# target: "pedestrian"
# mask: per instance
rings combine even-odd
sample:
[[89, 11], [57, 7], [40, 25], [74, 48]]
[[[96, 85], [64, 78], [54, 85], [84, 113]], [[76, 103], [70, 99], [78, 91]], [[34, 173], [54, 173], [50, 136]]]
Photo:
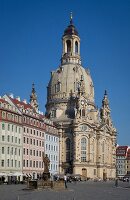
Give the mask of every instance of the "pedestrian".
[[65, 173], [64, 177], [64, 181], [65, 187], [67, 190], [67, 177]]
[[115, 186], [118, 187], [118, 178], [116, 178], [115, 181]]

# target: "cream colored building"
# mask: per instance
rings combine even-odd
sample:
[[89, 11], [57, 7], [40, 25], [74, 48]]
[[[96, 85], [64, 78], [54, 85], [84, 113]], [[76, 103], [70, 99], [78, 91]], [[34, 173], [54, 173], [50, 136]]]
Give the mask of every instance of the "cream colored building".
[[62, 52], [61, 63], [59, 67], [55, 71], [51, 72], [51, 76], [50, 81], [47, 88], [48, 92], [47, 97], [46, 111], [46, 115], [54, 121], [57, 125], [59, 131], [60, 137], [60, 173], [70, 173], [79, 174], [86, 178], [99, 178], [103, 179], [110, 178], [115, 178], [115, 156], [116, 130], [113, 125], [111, 120], [109, 104], [107, 93], [106, 90], [104, 96], [102, 103], [102, 107], [99, 111], [95, 105], [94, 96], [94, 87], [92, 79], [89, 70], [84, 68], [81, 63], [80, 48], [80, 38], [77, 30], [74, 25], [71, 17], [69, 26], [65, 30], [62, 39], [62, 45], [63, 47]]

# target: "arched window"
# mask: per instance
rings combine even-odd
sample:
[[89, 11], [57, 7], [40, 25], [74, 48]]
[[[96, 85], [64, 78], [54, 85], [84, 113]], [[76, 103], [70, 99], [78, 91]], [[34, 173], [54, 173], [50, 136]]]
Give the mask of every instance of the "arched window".
[[86, 160], [86, 154], [87, 146], [87, 142], [86, 138], [82, 138], [81, 141], [81, 162], [85, 162]]
[[76, 40], [75, 45], [75, 53], [78, 53], [78, 42]]
[[66, 41], [67, 47], [67, 53], [70, 53], [71, 51], [71, 41], [69, 40]]
[[70, 160], [70, 139], [68, 137], [66, 140], [66, 162], [69, 162]]

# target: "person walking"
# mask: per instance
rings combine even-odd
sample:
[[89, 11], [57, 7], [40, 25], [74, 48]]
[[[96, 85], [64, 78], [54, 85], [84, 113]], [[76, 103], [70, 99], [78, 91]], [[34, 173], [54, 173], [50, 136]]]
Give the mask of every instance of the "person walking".
[[64, 181], [65, 187], [67, 190], [67, 177], [65, 173], [64, 177]]

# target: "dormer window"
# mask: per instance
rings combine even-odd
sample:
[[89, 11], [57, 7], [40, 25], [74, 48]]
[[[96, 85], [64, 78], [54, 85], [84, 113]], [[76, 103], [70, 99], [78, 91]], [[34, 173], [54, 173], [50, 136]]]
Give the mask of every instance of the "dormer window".
[[51, 117], [54, 118], [56, 117], [56, 110], [52, 110], [51, 113]]
[[61, 82], [58, 81], [56, 85], [55, 83], [55, 93], [62, 91], [61, 90]]

